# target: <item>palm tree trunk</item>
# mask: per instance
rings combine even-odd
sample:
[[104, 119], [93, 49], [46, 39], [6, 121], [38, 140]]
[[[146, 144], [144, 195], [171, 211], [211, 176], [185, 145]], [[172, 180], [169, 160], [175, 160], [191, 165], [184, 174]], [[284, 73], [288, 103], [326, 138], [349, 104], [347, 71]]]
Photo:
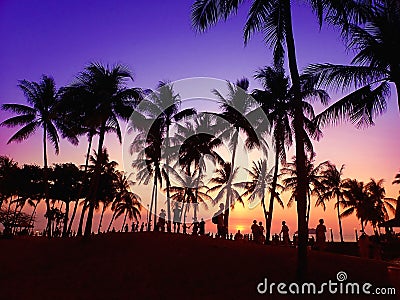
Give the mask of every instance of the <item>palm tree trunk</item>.
[[[166, 181], [166, 187], [167, 207], [167, 232], [171, 232], [171, 214], [170, 197], [170, 193], [169, 188], [170, 190], [169, 171], [169, 153], [167, 152], [166, 161], [167, 168], [166, 173], [167, 176]], [[170, 150], [169, 135], [169, 124], [168, 122], [167, 127], [166, 134], [167, 150], [168, 152]]]
[[307, 190], [307, 213], [306, 218], [307, 226], [308, 228], [310, 215], [311, 199], [310, 191], [308, 188]]
[[[34, 209], [32, 213], [30, 218], [29, 225], [32, 225], [33, 226], [32, 222], [33, 220], [33, 218], [35, 214], [38, 204], [38, 201], [35, 206], [34, 204]], [[34, 227], [32, 227], [31, 226], [32, 230], [34, 230]]]
[[155, 194], [156, 187], [157, 183], [156, 182], [156, 178], [153, 183], [153, 186], [151, 200], [149, 212], [149, 218], [147, 224], [147, 231], [150, 231], [151, 226], [152, 212]]
[[156, 230], [157, 222], [157, 204], [158, 188], [157, 177], [155, 177], [155, 182], [154, 199], [154, 225], [153, 229], [154, 231]]
[[224, 220], [224, 224], [226, 232], [227, 233], [229, 232], [228, 228], [229, 224], [229, 217], [231, 201], [231, 183], [234, 171], [235, 165], [234, 166], [235, 161], [237, 144], [238, 140], [239, 129], [235, 127], [236, 132], [234, 134], [233, 139], [234, 147], [232, 152], [231, 165], [231, 172], [230, 177], [227, 184], [227, 196], [225, 206]]
[[89, 237], [92, 232], [93, 214], [94, 216], [95, 201], [97, 196], [97, 192], [99, 184], [101, 170], [101, 166], [103, 158], [103, 145], [105, 136], [106, 126], [106, 122], [104, 121], [101, 126], [99, 134], [98, 155], [101, 159], [97, 159], [93, 176], [91, 183], [91, 187], [89, 190], [88, 197], [86, 198], [89, 202], [89, 207], [87, 219], [85, 229], [84, 236]]
[[67, 237], [68, 236], [67, 231], [68, 226], [69, 212], [70, 201], [69, 201], [67, 202], [66, 203], [66, 208], [64, 218], [63, 230], [62, 235], [63, 237]]
[[[272, 188], [270, 199], [268, 212], [266, 212], [265, 208], [264, 208], [264, 212], [266, 219], [266, 243], [270, 242], [271, 229], [272, 223], [272, 219], [274, 204], [276, 193], [277, 180], [279, 168], [279, 154], [278, 143], [276, 140], [275, 145], [275, 162], [273, 180], [271, 190]], [[264, 202], [264, 196], [263, 198], [262, 202], [263, 200]], [[265, 207], [265, 204], [262, 206]]]
[[[82, 207], [81, 215], [78, 227], [77, 234], [75, 235], [79, 236], [82, 236], [83, 228], [83, 223], [85, 215], [87, 204], [87, 199], [85, 199], [84, 202], [83, 209]], [[93, 135], [90, 135], [89, 138], [88, 148], [86, 156], [85, 167], [84, 172], [85, 176], [87, 176], [87, 172], [89, 161], [90, 153], [92, 145]]]
[[51, 224], [52, 222], [50, 212], [50, 201], [48, 197], [49, 188], [48, 177], [48, 171], [47, 150], [47, 127], [45, 122], [43, 126], [44, 131], [43, 136], [43, 145], [44, 165], [44, 189], [46, 208], [46, 212], [48, 217], [47, 220], [47, 226], [46, 231], [49, 238], [51, 237]]
[[106, 210], [106, 206], [104, 202], [103, 205], [103, 207], [99, 223], [98, 228], [98, 233], [100, 233], [102, 222], [105, 210]]
[[122, 225], [121, 232], [123, 232], [123, 230], [126, 220], [128, 211], [127, 213], [127, 210], [124, 216], [123, 223]]
[[339, 202], [339, 195], [337, 195], [337, 209], [338, 221], [339, 225], [340, 237], [342, 243], [344, 242], [343, 237], [342, 225], [340, 213]]
[[307, 202], [307, 189], [306, 166], [306, 159], [304, 145], [304, 124], [301, 94], [300, 78], [298, 70], [295, 45], [292, 25], [291, 6], [290, 0], [283, 0], [285, 12], [286, 38], [288, 61], [294, 95], [295, 107], [293, 124], [294, 122], [294, 127], [296, 150], [296, 167], [298, 174], [298, 182], [296, 192], [296, 196], [298, 220], [298, 243], [297, 266], [297, 279], [304, 280], [307, 273], [307, 253], [308, 231], [306, 218]]
[[73, 211], [68, 227], [67, 231], [67, 235], [69, 236], [71, 232], [72, 226], [76, 213], [79, 201], [79, 199], [76, 199]]
[[107, 229], [107, 231], [108, 233], [114, 220], [115, 219], [116, 211], [114, 211], [112, 217], [112, 218]]

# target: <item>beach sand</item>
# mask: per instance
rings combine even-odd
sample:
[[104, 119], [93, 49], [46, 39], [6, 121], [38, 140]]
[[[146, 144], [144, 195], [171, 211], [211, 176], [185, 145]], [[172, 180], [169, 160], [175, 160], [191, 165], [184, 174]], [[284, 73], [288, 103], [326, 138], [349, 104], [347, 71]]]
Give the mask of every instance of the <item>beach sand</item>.
[[[283, 296], [278, 293], [259, 295], [256, 286], [267, 277], [268, 283], [296, 282], [296, 249], [277, 246], [266, 246], [207, 238], [169, 234], [145, 233], [112, 233], [95, 236], [88, 240], [80, 238], [58, 239], [48, 239], [40, 237], [18, 237], [11, 240], [0, 240], [0, 299], [192, 299], [310, 299], [309, 295]], [[347, 275], [346, 282], [369, 283], [379, 287], [390, 287], [387, 269], [388, 263], [338, 254], [309, 251], [309, 281], [321, 284], [330, 280], [336, 281], [337, 272], [344, 271]], [[314, 298], [345, 299], [397, 299], [389, 296], [377, 296], [331, 295], [326, 292]]]

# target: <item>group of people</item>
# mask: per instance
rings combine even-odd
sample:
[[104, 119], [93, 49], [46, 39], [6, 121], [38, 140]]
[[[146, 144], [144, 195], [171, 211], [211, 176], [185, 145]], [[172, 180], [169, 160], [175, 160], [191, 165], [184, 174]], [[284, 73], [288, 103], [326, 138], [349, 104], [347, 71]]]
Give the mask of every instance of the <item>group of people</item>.
[[[318, 250], [324, 250], [326, 247], [326, 231], [327, 233], [326, 227], [324, 224], [324, 220], [320, 219], [315, 231], [316, 239], [315, 243], [314, 248]], [[289, 227], [287, 226], [285, 221], [282, 221], [282, 225], [281, 230], [279, 235], [274, 235], [272, 239], [272, 241], [276, 243], [281, 240], [283, 244], [283, 245], [288, 246], [291, 244], [289, 233]], [[293, 241], [294, 244], [297, 244], [297, 236], [294, 236]]]

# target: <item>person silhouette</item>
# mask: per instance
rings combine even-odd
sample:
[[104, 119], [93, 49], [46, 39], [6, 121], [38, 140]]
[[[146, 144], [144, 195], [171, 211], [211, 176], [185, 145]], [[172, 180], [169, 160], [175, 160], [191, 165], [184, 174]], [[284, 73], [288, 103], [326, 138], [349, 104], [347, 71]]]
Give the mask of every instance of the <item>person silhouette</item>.
[[326, 227], [324, 224], [324, 220], [320, 218], [319, 223], [316, 228], [316, 248], [320, 250], [324, 250], [326, 245], [326, 234], [325, 236], [326, 231]]
[[144, 227], [145, 225], [143, 221], [140, 228], [140, 232], [143, 232], [144, 231]]
[[218, 212], [216, 212], [215, 216], [217, 216], [217, 233], [218, 237], [223, 238], [225, 237], [226, 233], [225, 234], [224, 217], [224, 204], [222, 203], [221, 202], [219, 206], [220, 208]]
[[165, 221], [166, 213], [164, 209], [161, 209], [161, 211], [159, 217], [158, 223], [158, 227], [161, 232], [165, 232]]
[[258, 225], [257, 224], [257, 220], [253, 220], [253, 225], [252, 223], [251, 229], [253, 237], [252, 241], [258, 242], [260, 234], [260, 229]]
[[174, 233], [179, 233], [180, 231], [180, 225], [181, 209], [178, 203], [177, 204], [176, 202], [175, 207], [173, 210], [173, 217]]
[[280, 234], [282, 234], [283, 245], [288, 246], [290, 242], [289, 234], [289, 230], [288, 226], [287, 226], [285, 221], [282, 221], [282, 228]]
[[259, 223], [259, 243], [263, 244], [265, 243], [265, 239], [264, 232], [265, 231], [261, 221]]
[[199, 223], [197, 219], [198, 218], [193, 218], [193, 223], [188, 227], [192, 227], [192, 235], [198, 235], [199, 227]]
[[128, 224], [125, 224], [124, 229], [125, 232], [128, 232], [129, 229]]
[[238, 232], [235, 234], [234, 239], [236, 241], [243, 240], [243, 233], [242, 235], [239, 229]]
[[199, 235], [204, 235], [205, 233], [205, 222], [203, 218], [201, 218], [201, 221], [199, 223]]

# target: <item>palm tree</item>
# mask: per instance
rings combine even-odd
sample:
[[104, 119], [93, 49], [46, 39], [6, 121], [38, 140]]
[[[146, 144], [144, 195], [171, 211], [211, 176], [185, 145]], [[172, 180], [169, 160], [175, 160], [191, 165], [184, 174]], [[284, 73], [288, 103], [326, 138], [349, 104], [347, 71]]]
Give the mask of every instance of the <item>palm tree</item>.
[[369, 222], [370, 222], [376, 232], [378, 224], [384, 221], [389, 219], [388, 211], [391, 211], [394, 215], [395, 211], [395, 205], [397, 201], [392, 198], [385, 198], [385, 189], [383, 185], [384, 180], [375, 181], [372, 177], [370, 180], [371, 181], [366, 184], [365, 189], [366, 193], [370, 199], [373, 204], [373, 208], [368, 217]]
[[[256, 162], [253, 161], [253, 165], [251, 170], [246, 169], [250, 176], [251, 180], [252, 181], [244, 182], [242, 187], [247, 191], [240, 196], [245, 197], [249, 197], [249, 201], [253, 201], [257, 198], [261, 199], [261, 201], [267, 225], [272, 216], [271, 201], [269, 206], [271, 210], [267, 211], [266, 209], [265, 200], [265, 194], [268, 190], [273, 197], [270, 201], [276, 200], [283, 209], [284, 205], [279, 194], [276, 190], [277, 186], [277, 182], [274, 186], [274, 175], [271, 174], [273, 170], [275, 175], [275, 167], [269, 171], [267, 169], [267, 159], [261, 159]], [[268, 243], [269, 239], [270, 230], [271, 224], [269, 224], [269, 231], [268, 229], [268, 224], [266, 233], [268, 238], [265, 242]]]
[[349, 30], [348, 47], [355, 50], [356, 54], [350, 65], [320, 64], [313, 64], [306, 69], [306, 73], [316, 78], [320, 84], [335, 89], [349, 90], [354, 87], [354, 90], [321, 113], [316, 120], [323, 125], [336, 124], [340, 122], [349, 120], [360, 128], [373, 124], [375, 116], [379, 115], [386, 111], [387, 106], [386, 101], [390, 94], [390, 83], [394, 83], [397, 93], [398, 106], [400, 110], [400, 99], [399, 95], [400, 87], [400, 59], [397, 54], [400, 50], [400, 6], [398, 1], [393, 0], [379, 1], [372, 7], [367, 15], [365, 25], [349, 24]]
[[[232, 170], [232, 166], [230, 162], [224, 162], [221, 168], [216, 171], [216, 175], [212, 178], [211, 177], [210, 183], [215, 185], [208, 190], [206, 194], [212, 193], [218, 191], [218, 195], [214, 198], [213, 203], [216, 204], [223, 199], [224, 195], [226, 195], [226, 199], [229, 199], [229, 202], [227, 203], [228, 207], [225, 207], [225, 214], [230, 206], [233, 210], [236, 200], [244, 206], [244, 202], [242, 196], [236, 188], [242, 187], [244, 183], [233, 183], [233, 182], [237, 175], [238, 171], [238, 167]], [[228, 234], [228, 227], [224, 228]]]
[[[322, 188], [322, 178], [320, 174], [327, 162], [323, 162], [316, 166], [314, 165], [315, 155], [313, 152], [307, 160], [306, 171], [306, 178], [308, 186], [307, 193], [307, 210], [306, 214], [307, 226], [308, 226], [311, 204], [311, 195], [319, 196], [319, 194]], [[281, 176], [285, 177], [282, 181], [285, 190], [291, 190], [292, 194], [287, 205], [290, 207], [296, 199], [296, 192], [298, 189], [298, 172], [296, 168], [296, 164], [294, 161], [285, 164], [281, 171]]]
[[71, 163], [65, 164], [56, 164], [52, 170], [50, 177], [53, 183], [50, 192], [51, 197], [58, 200], [63, 201], [66, 205], [64, 216], [63, 225], [62, 236], [64, 237], [68, 236], [68, 227], [69, 213], [70, 203], [74, 201], [78, 202], [79, 198], [78, 191], [82, 183], [80, 180], [80, 173], [78, 167]]
[[136, 177], [137, 183], [147, 185], [153, 178], [153, 185], [151, 197], [150, 210], [149, 219], [147, 223], [147, 230], [150, 231], [151, 222], [150, 221], [154, 205], [154, 228], [156, 228], [156, 224], [158, 185], [162, 186], [162, 170], [161, 166], [162, 154], [162, 141], [161, 132], [158, 126], [160, 122], [155, 122], [147, 133], [147, 136], [143, 138], [144, 133], [137, 135], [130, 148], [130, 153], [137, 152], [138, 154], [137, 158], [132, 163], [132, 167], [137, 170]]
[[[262, 83], [264, 90], [255, 89], [252, 93], [253, 96], [260, 105], [267, 117], [263, 122], [269, 122], [272, 126], [272, 132], [274, 140], [275, 156], [274, 174], [273, 179], [268, 213], [269, 217], [266, 221], [266, 242], [269, 241], [271, 228], [274, 199], [276, 191], [279, 166], [280, 163], [286, 164], [286, 147], [291, 147], [293, 140], [292, 128], [293, 126], [293, 119], [295, 104], [293, 100], [293, 91], [289, 84], [289, 79], [285, 76], [283, 66], [276, 65], [273, 67], [266, 67], [256, 72], [255, 78]], [[308, 150], [312, 152], [313, 146], [309, 137], [319, 140], [321, 133], [319, 129], [310, 119], [314, 118], [314, 111], [310, 101], [319, 100], [322, 104], [326, 105], [329, 99], [329, 95], [325, 91], [315, 88], [314, 84], [310, 81], [308, 77], [300, 75], [304, 123], [304, 130], [303, 135], [305, 139], [305, 145]]]
[[[245, 147], [250, 150], [255, 148], [259, 148], [263, 146], [263, 140], [257, 129], [260, 122], [258, 118], [260, 108], [255, 108], [255, 101], [247, 92], [249, 85], [249, 81], [245, 78], [237, 81], [235, 86], [228, 82], [227, 84], [228, 90], [228, 94], [226, 98], [218, 90], [212, 90], [217, 97], [222, 111], [219, 115], [223, 121], [222, 124], [217, 124], [218, 128], [221, 131], [218, 137], [229, 141], [229, 147], [232, 152], [230, 166], [231, 170], [235, 170], [235, 165], [236, 153], [240, 132], [244, 133], [246, 137], [245, 142]], [[224, 218], [224, 224], [226, 229], [228, 230], [229, 220], [229, 211], [234, 200], [229, 198], [233, 195], [230, 191], [232, 183], [232, 178], [227, 181], [227, 188]], [[233, 175], [233, 173], [228, 174]]]
[[17, 181], [16, 183], [16, 178], [17, 178], [16, 174], [19, 170], [18, 163], [14, 161], [10, 158], [6, 156], [0, 156], [0, 208], [2, 207], [3, 203], [7, 203], [7, 199], [13, 196], [15, 192]]
[[[297, 196], [298, 229], [299, 233], [298, 256], [298, 264], [297, 273], [300, 278], [304, 278], [307, 268], [307, 251], [308, 231], [306, 219], [307, 201], [306, 157], [304, 149], [303, 118], [301, 104], [301, 85], [297, 62], [291, 14], [291, 1], [285, 0], [268, 0], [264, 1], [254, 0], [250, 7], [244, 30], [244, 39], [246, 44], [254, 32], [261, 32], [265, 35], [264, 39], [273, 50], [275, 63], [279, 64], [284, 56], [286, 47], [295, 103], [294, 116], [294, 128], [296, 148], [296, 164], [299, 171], [299, 182]], [[192, 6], [192, 25], [199, 31], [203, 31], [215, 24], [221, 19], [225, 20], [231, 15], [236, 13], [240, 5], [244, 3], [244, 0], [235, 1], [219, 0], [196, 0]], [[321, 0], [309, 0], [309, 4], [318, 17], [320, 27], [324, 19], [336, 24], [347, 24], [347, 17], [358, 17], [357, 5], [352, 1], [335, 0], [331, 1]]]
[[343, 237], [340, 209], [340, 204], [343, 200], [344, 191], [343, 184], [343, 175], [344, 165], [338, 170], [335, 165], [328, 161], [325, 165], [325, 168], [321, 172], [321, 190], [316, 203], [316, 206], [322, 205], [325, 210], [325, 201], [336, 197], [336, 202], [335, 206], [337, 210], [337, 214], [338, 218], [341, 242], [344, 242]]
[[[167, 168], [161, 167], [166, 170], [166, 174], [168, 177], [168, 167], [170, 166], [171, 146], [170, 130], [172, 125], [195, 114], [197, 110], [191, 108], [180, 110], [181, 102], [180, 95], [175, 93], [173, 84], [166, 82], [160, 81], [156, 90], [149, 93], [147, 95], [141, 102], [139, 106], [135, 108], [135, 113], [142, 114], [143, 117], [153, 120], [160, 131], [160, 137], [165, 143], [164, 152], [165, 165]], [[166, 181], [167, 187], [166, 191], [167, 193], [167, 214], [168, 224], [167, 228], [168, 232], [172, 231], [170, 223], [171, 219], [171, 210], [169, 190], [169, 180]], [[135, 127], [135, 118], [133, 118], [133, 124]], [[138, 126], [139, 129], [144, 129]]]
[[180, 219], [183, 215], [183, 222], [186, 223], [186, 216], [189, 211], [191, 206], [193, 206], [193, 218], [197, 220], [198, 205], [202, 204], [205, 209], [209, 209], [208, 208], [207, 202], [211, 202], [214, 200], [206, 193], [201, 190], [208, 190], [208, 187], [203, 184], [202, 177], [197, 174], [195, 174], [200, 172], [199, 168], [195, 170], [189, 175], [185, 171], [182, 175], [172, 168], [171, 167], [170, 172], [171, 177], [176, 183], [176, 185], [170, 185], [171, 200], [175, 203], [181, 202], [182, 204], [181, 214]]
[[[57, 129], [63, 121], [59, 117], [58, 107], [59, 99], [59, 92], [57, 89], [53, 78], [43, 75], [39, 83], [25, 80], [19, 81], [18, 87], [23, 91], [27, 101], [31, 106], [20, 104], [3, 104], [1, 109], [17, 114], [17, 116], [12, 117], [2, 122], [0, 126], [5, 126], [9, 127], [22, 126], [9, 140], [8, 143], [15, 142], [21, 142], [34, 134], [40, 126], [43, 128], [43, 155], [45, 182], [45, 199], [47, 212], [50, 212], [50, 204], [48, 194], [49, 189], [48, 178], [47, 140], [49, 140], [55, 149], [55, 153], [59, 154], [59, 137]], [[47, 232], [50, 237], [51, 219], [47, 220]], [[71, 142], [76, 143], [75, 139], [70, 139]]]
[[[113, 127], [120, 141], [122, 140], [122, 136], [118, 119], [122, 119], [127, 121], [133, 112], [133, 108], [141, 98], [141, 90], [136, 88], [127, 88], [127, 80], [134, 80], [131, 73], [126, 67], [119, 64], [111, 67], [102, 65], [98, 63], [92, 63], [76, 77], [75, 81], [71, 86], [75, 91], [75, 96], [72, 103], [78, 102], [86, 102], [84, 115], [87, 119], [92, 120], [89, 124], [94, 124], [93, 127], [97, 128], [99, 136], [98, 149], [98, 153], [102, 153], [105, 135], [109, 126]], [[101, 170], [101, 165], [99, 160], [95, 168], [91, 182], [89, 192], [86, 198], [89, 204], [87, 219], [84, 236], [90, 236], [92, 229], [92, 224], [97, 192], [99, 185]]]
[[355, 179], [345, 179], [342, 185], [344, 189], [343, 194], [343, 199], [341, 205], [345, 210], [341, 213], [341, 217], [346, 217], [356, 213], [356, 217], [360, 220], [361, 230], [364, 231], [364, 228], [368, 220], [366, 211], [369, 200], [367, 195], [365, 192], [364, 183], [360, 182]]

